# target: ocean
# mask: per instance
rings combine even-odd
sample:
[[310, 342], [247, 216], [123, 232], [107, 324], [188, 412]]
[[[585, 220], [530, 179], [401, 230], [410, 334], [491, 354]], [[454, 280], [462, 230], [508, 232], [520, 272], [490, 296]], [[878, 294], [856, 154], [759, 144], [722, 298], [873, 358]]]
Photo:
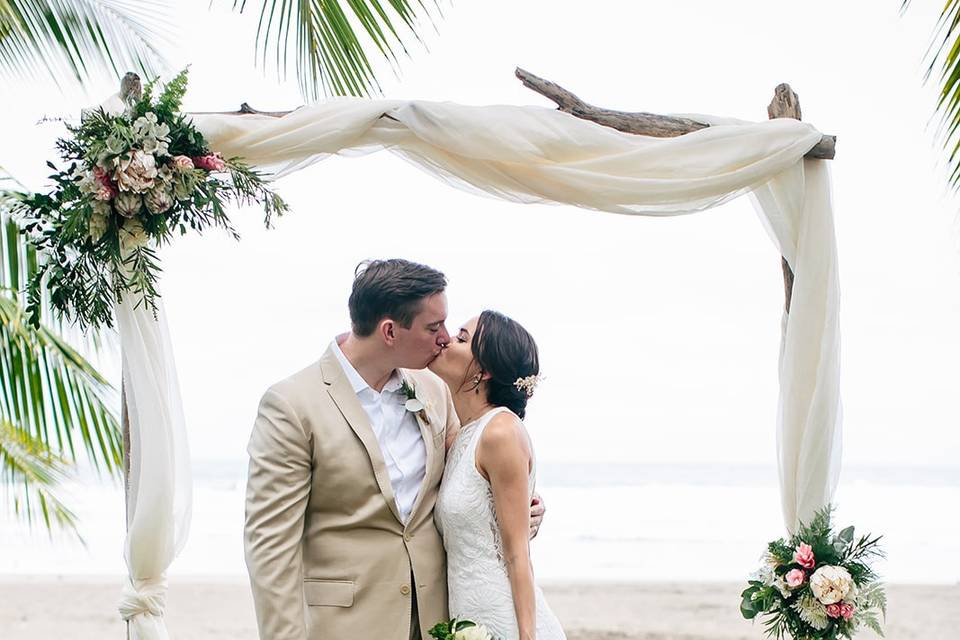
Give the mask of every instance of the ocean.
[[[643, 464], [541, 463], [537, 487], [548, 509], [544, 525], [532, 545], [535, 570], [540, 581], [683, 581], [716, 582], [743, 581], [756, 567], [767, 542], [784, 534], [774, 467], [714, 464]], [[885, 581], [899, 583], [960, 584], [960, 468], [845, 467], [836, 496], [836, 526], [856, 525], [858, 533], [880, 534], [887, 557], [877, 565]], [[88, 477], [66, 484], [63, 492], [78, 515], [83, 542], [59, 532], [50, 537], [42, 527], [30, 529], [7, 512], [0, 515], [0, 575], [114, 575], [123, 573], [123, 494], [119, 485]], [[244, 461], [197, 461], [194, 466], [194, 501], [190, 540], [170, 570], [172, 576], [207, 577], [245, 575], [242, 540], [245, 465]]]

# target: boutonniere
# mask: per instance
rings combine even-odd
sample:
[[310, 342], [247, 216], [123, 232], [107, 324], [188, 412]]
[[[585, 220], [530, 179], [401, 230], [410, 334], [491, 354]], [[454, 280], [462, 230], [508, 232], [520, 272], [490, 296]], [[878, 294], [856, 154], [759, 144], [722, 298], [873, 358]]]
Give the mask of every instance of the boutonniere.
[[406, 410], [417, 414], [424, 423], [429, 425], [429, 421], [426, 410], [427, 405], [417, 397], [415, 389], [407, 380], [403, 380], [402, 385], [400, 390], [407, 398], [404, 404]]

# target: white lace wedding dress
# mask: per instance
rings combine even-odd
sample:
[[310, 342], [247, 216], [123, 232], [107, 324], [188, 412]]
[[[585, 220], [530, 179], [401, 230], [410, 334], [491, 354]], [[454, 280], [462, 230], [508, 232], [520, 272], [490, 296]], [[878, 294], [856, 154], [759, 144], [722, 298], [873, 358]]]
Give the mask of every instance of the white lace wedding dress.
[[[447, 556], [449, 608], [451, 617], [466, 618], [486, 626], [495, 637], [505, 640], [516, 640], [519, 635], [510, 583], [502, 555], [502, 543], [495, 513], [491, 486], [476, 468], [476, 448], [485, 427], [495, 415], [508, 409], [496, 407], [473, 422], [463, 426], [449, 452], [435, 510], [435, 520], [443, 538]], [[535, 586], [536, 608], [536, 640], [566, 640], [565, 635], [556, 617], [549, 608], [539, 587]], [[531, 469], [529, 483], [532, 496], [535, 469]]]

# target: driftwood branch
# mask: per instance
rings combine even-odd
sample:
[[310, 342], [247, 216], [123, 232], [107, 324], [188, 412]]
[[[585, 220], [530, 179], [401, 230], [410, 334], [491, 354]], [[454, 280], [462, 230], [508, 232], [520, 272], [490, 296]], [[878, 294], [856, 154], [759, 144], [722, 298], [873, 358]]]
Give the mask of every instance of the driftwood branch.
[[[627, 133], [657, 137], [675, 137], [709, 127], [708, 124], [685, 118], [640, 112], [625, 112], [596, 107], [585, 102], [568, 90], [550, 81], [539, 77], [518, 67], [514, 73], [525, 86], [556, 103], [559, 109], [580, 118], [592, 121]], [[835, 158], [836, 136], [824, 134], [821, 141], [807, 153], [806, 157], [818, 159], [831, 159]], [[799, 106], [796, 119], [799, 119]]]
[[[801, 119], [801, 110], [798, 96], [787, 83], [776, 86], [773, 99], [767, 109], [769, 119], [786, 118]], [[794, 279], [794, 274], [786, 259], [781, 257], [781, 265], [783, 274], [786, 312], [790, 312]]]
[[239, 110], [222, 112], [191, 112], [191, 115], [262, 115], [279, 118], [292, 113], [296, 110], [278, 111], [262, 111], [252, 108], [248, 103], [244, 102], [240, 106]]

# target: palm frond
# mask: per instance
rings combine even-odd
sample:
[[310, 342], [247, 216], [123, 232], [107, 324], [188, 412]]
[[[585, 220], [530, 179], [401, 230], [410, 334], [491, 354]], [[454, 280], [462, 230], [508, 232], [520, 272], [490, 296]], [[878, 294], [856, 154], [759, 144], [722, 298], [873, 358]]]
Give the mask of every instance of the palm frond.
[[[365, 96], [381, 90], [366, 50], [372, 47], [389, 62], [396, 72], [398, 63], [397, 49], [408, 55], [405, 42], [411, 38], [420, 41], [421, 19], [434, 20], [424, 0], [385, 0], [263, 0], [261, 8], [256, 40], [256, 54], [259, 64], [267, 66], [270, 50], [281, 79], [286, 77], [289, 61], [294, 60], [301, 92], [305, 98], [312, 101], [322, 96], [339, 95]], [[244, 12], [246, 0], [234, 0], [234, 9]], [[290, 54], [291, 37], [294, 43], [295, 53]], [[432, 3], [439, 15], [439, 1]]]
[[[931, 42], [925, 55], [928, 66], [924, 78], [925, 84], [935, 77], [938, 84], [938, 97], [936, 112], [939, 116], [936, 135], [948, 153], [949, 181], [955, 191], [960, 190], [960, 0], [946, 0], [935, 27]], [[904, 0], [901, 5], [901, 13], [907, 10], [911, 0]]]
[[[122, 468], [122, 439], [117, 419], [111, 408], [116, 405], [116, 394], [102, 375], [65, 340], [60, 331], [63, 323], [55, 317], [56, 331], [47, 323], [35, 328], [28, 322], [23, 304], [23, 293], [26, 283], [37, 268], [37, 257], [8, 215], [8, 207], [26, 194], [25, 188], [0, 167], [0, 484], [10, 495], [14, 514], [32, 524], [41, 518], [48, 531], [58, 526], [76, 533], [76, 517], [56, 495], [55, 489], [62, 480], [68, 462], [79, 460], [81, 451], [94, 468], [118, 476]], [[99, 348], [102, 338], [91, 333], [94, 349]]]
[[106, 76], [120, 78], [126, 71], [136, 70], [146, 77], [158, 75], [168, 66], [161, 52], [174, 33], [170, 3], [159, 0], [0, 0], [0, 74], [23, 80], [33, 80], [39, 75], [50, 77], [61, 89], [70, 83], [82, 83]]
[[116, 394], [109, 384], [94, 367], [58, 335], [43, 325], [36, 329], [29, 324], [23, 307], [13, 298], [0, 294], [0, 419], [43, 443], [50, 450], [72, 461], [79, 458], [80, 449], [96, 469], [116, 475], [122, 467], [122, 438], [117, 419], [111, 408], [116, 404]]
[[55, 526], [76, 533], [76, 517], [56, 494], [57, 487], [66, 477], [68, 463], [63, 459], [51, 454], [41, 441], [4, 420], [0, 422], [0, 486], [12, 497], [9, 501], [15, 516], [26, 521], [32, 527], [37, 520], [42, 520], [47, 530], [51, 532]]

